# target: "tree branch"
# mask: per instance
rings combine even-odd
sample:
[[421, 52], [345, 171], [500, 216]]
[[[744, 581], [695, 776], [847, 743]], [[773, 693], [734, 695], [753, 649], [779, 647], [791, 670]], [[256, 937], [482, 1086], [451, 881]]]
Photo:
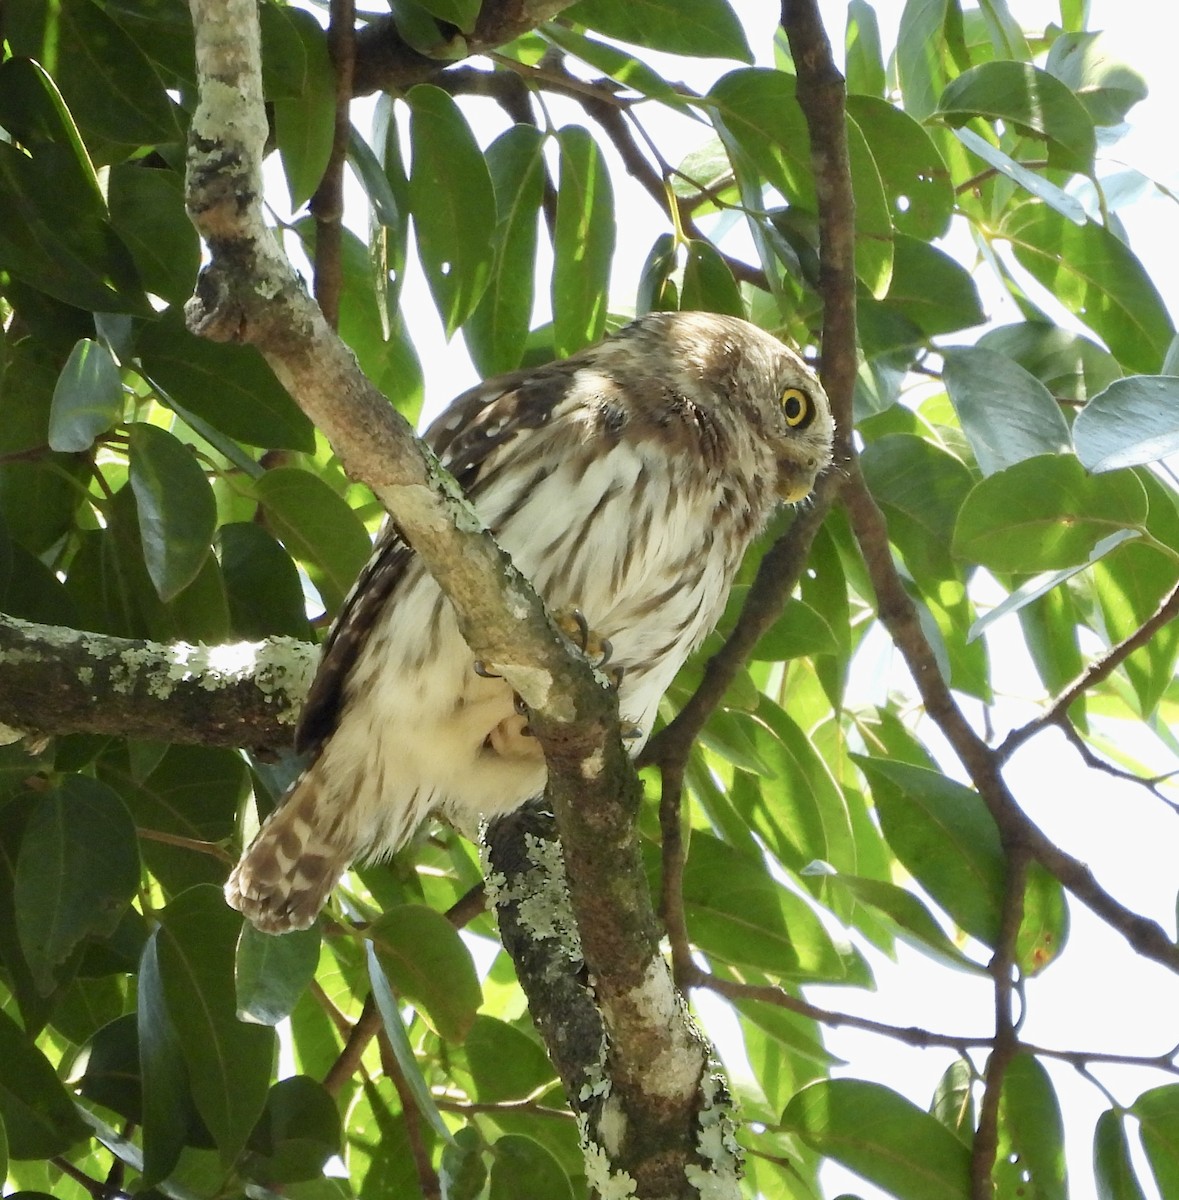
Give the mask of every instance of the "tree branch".
[[[449, 65], [447, 60], [433, 59], [413, 49], [401, 37], [392, 18], [382, 17], [369, 23], [357, 33], [354, 81], [354, 95], [361, 96], [378, 90], [403, 91], [417, 83], [430, 80]], [[486, 53], [551, 20], [574, 0], [484, 0], [473, 31], [463, 36], [466, 57]]]
[[343, 243], [344, 175], [348, 145], [351, 133], [350, 104], [352, 96], [355, 47], [355, 0], [332, 0], [327, 40], [336, 82], [336, 102], [332, 149], [321, 181], [310, 202], [310, 209], [316, 224], [314, 287], [316, 299], [329, 325], [335, 330], [339, 324], [339, 306], [343, 283], [342, 248]]
[[612, 1178], [630, 1177], [638, 1196], [686, 1196], [692, 1170], [736, 1174], [736, 1155], [725, 1146], [720, 1164], [705, 1160], [700, 1118], [717, 1097], [704, 1072], [708, 1054], [659, 953], [656, 924], [643, 872], [635, 823], [641, 788], [620, 738], [616, 698], [556, 630], [534, 592], [494, 542], [456, 484], [359, 370], [356, 361], [300, 286], [263, 219], [260, 163], [265, 134], [255, 0], [192, 0], [200, 94], [190, 139], [187, 207], [212, 256], [186, 312], [192, 330], [213, 338], [255, 344], [297, 403], [323, 431], [351, 477], [367, 482], [450, 600], [461, 632], [475, 657], [494, 665], [529, 707], [531, 728], [546, 756], [549, 783], [546, 796], [556, 814], [581, 949], [607, 1036], [601, 1083], [608, 1092], [609, 1125], [586, 1124], [587, 1161]]
[[999, 1118], [1003, 1083], [1008, 1067], [1020, 1050], [1014, 1009], [1017, 940], [1024, 913], [1024, 901], [1030, 855], [1022, 846], [1006, 845], [1006, 873], [1000, 935], [989, 969], [994, 981], [995, 1033], [991, 1054], [987, 1062], [985, 1082], [971, 1154], [971, 1184], [973, 1200], [993, 1200], [994, 1188], [992, 1180], [999, 1142]]
[[1047, 726], [1069, 724], [1067, 714], [1072, 705], [1089, 689], [1105, 680], [1133, 653], [1150, 642], [1153, 636], [1179, 615], [1179, 586], [1176, 586], [1163, 600], [1153, 615], [1129, 636], [1087, 667], [1075, 680], [1064, 689], [1045, 712], [1026, 724], [1010, 732], [997, 750], [1000, 760], [1005, 761], [1024, 743]]
[[287, 745], [318, 659], [317, 646], [282, 637], [210, 647], [179, 643], [167, 644], [29, 623], [0, 613], [0, 669], [4, 675], [0, 696], [0, 723], [20, 732], [52, 735], [84, 732], [178, 743], [273, 749]]

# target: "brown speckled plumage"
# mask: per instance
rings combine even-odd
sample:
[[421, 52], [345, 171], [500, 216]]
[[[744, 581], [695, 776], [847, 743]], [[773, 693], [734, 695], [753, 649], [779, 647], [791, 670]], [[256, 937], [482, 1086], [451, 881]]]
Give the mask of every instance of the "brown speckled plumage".
[[[499, 540], [554, 611], [581, 610], [594, 634], [614, 647], [610, 667], [623, 669], [619, 704], [624, 719], [648, 735], [661, 695], [687, 656], [714, 626], [744, 551], [780, 499], [799, 501], [830, 461], [833, 426], [818, 380], [799, 358], [762, 330], [734, 318], [701, 313], [655, 313], [569, 359], [485, 382], [457, 398], [425, 435]], [[448, 602], [391, 524], [387, 524], [330, 634], [302, 718], [297, 744], [312, 753], [312, 762], [248, 849], [226, 885], [227, 900], [262, 929], [277, 933], [310, 925], [342, 872], [356, 859], [389, 853], [402, 844], [429, 810], [440, 810], [469, 829], [479, 816], [509, 811], [544, 789], [545, 764], [505, 681], [478, 674]]]

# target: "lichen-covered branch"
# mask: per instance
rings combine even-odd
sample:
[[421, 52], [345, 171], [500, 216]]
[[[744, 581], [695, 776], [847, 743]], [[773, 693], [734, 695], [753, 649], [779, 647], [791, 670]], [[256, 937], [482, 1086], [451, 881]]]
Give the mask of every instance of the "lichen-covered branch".
[[332, 331], [282, 255], [262, 216], [260, 167], [265, 133], [256, 9], [253, 0], [192, 0], [200, 96], [190, 135], [188, 209], [212, 256], [186, 312], [191, 329], [214, 338], [255, 344], [297, 403], [323, 431], [350, 475], [369, 484], [454, 606], [460, 630], [476, 657], [493, 664], [530, 708], [530, 725], [548, 761], [549, 791], [567, 861], [570, 901], [607, 1038], [604, 1087], [608, 1124], [587, 1129], [588, 1149], [600, 1169], [632, 1178], [636, 1197], [694, 1196], [693, 1174], [727, 1181], [715, 1195], [735, 1194], [736, 1146], [704, 1151], [703, 1126], [716, 1130], [716, 1090], [704, 1069], [705, 1052], [659, 951], [657, 928], [640, 859], [634, 818], [639, 796], [638, 782], [620, 739], [616, 699], [556, 631], [535, 594], [495, 543], [455, 483], [359, 369], [354, 356]]
[[287, 745], [318, 658], [318, 647], [286, 637], [216, 646], [159, 643], [36, 624], [0, 614], [0, 724], [16, 734], [51, 735], [84, 732], [161, 741], [265, 749]]

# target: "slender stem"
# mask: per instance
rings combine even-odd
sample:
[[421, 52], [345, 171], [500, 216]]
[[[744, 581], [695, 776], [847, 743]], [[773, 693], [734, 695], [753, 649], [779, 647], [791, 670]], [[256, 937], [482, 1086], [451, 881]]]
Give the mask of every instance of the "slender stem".
[[311, 200], [310, 207], [316, 222], [314, 285], [316, 299], [329, 325], [338, 329], [340, 299], [343, 287], [343, 269], [342, 262], [344, 197], [343, 182], [347, 151], [351, 131], [350, 102], [352, 97], [355, 47], [355, 23], [354, 0], [331, 0], [327, 41], [336, 79], [335, 117], [332, 149], [320, 184]]

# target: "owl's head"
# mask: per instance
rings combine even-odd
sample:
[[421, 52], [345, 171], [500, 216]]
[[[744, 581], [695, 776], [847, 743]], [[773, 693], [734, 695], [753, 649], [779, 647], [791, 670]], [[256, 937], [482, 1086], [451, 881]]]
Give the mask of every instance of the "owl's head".
[[788, 503], [804, 499], [813, 489], [817, 477], [832, 461], [834, 426], [830, 404], [818, 377], [797, 354], [761, 328], [736, 317], [704, 312], [650, 312], [631, 327], [642, 335], [655, 336], [668, 347], [672, 357], [685, 367], [772, 452], [776, 462], [778, 495]]

